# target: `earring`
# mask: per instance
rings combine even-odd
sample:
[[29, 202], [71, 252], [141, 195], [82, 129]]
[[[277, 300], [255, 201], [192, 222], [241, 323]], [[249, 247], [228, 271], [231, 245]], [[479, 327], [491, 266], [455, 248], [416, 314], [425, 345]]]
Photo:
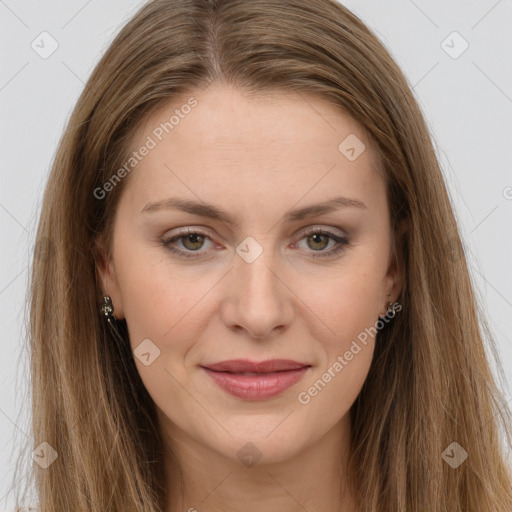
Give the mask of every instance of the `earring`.
[[107, 320], [112, 329], [112, 335], [117, 339], [119, 343], [124, 344], [126, 343], [123, 338], [120, 334], [115, 316], [114, 315], [114, 307], [110, 296], [106, 294], [103, 298], [103, 303], [100, 309], [100, 311]]
[[100, 309], [100, 310], [103, 315], [111, 325], [113, 325], [112, 321], [115, 321], [115, 318], [113, 314], [114, 310], [114, 307], [110, 296], [106, 294], [103, 298], [103, 303]]
[[[393, 304], [389, 301], [387, 301], [386, 304], [386, 310], [385, 314], [381, 316], [379, 314], [379, 318], [391, 317], [392, 318], [395, 316], [396, 312], [395, 305]], [[388, 299], [390, 296], [390, 292], [388, 292], [387, 295]]]
[[391, 304], [391, 302], [387, 302], [386, 306], [387, 306], [386, 316], [394, 316], [396, 313], [394, 304]]
[[[387, 316], [393, 318], [396, 314], [396, 312], [400, 310], [398, 307], [399, 306], [395, 303], [392, 304], [389, 300], [386, 304], [387, 311], [386, 312], [385, 316]], [[388, 296], [389, 298], [390, 294], [388, 291]]]

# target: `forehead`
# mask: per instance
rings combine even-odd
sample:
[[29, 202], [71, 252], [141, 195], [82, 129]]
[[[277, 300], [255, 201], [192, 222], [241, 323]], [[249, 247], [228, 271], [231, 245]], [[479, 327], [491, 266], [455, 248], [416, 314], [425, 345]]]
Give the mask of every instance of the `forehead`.
[[162, 199], [166, 193], [174, 195], [177, 189], [188, 197], [207, 198], [221, 194], [226, 198], [239, 199], [242, 192], [245, 199], [250, 200], [252, 195], [273, 198], [287, 204], [296, 202], [307, 193], [310, 199], [323, 198], [334, 188], [345, 195], [368, 195], [374, 191], [381, 173], [379, 157], [371, 141], [358, 123], [339, 107], [316, 94], [280, 91], [249, 95], [237, 89], [221, 86], [211, 85], [204, 91], [198, 90], [166, 104], [151, 114], [139, 127], [132, 140], [131, 148], [134, 152], [146, 145], [151, 146], [130, 176], [132, 199], [136, 189], [139, 202]]
[[[305, 136], [311, 132], [335, 131], [339, 129], [341, 122], [357, 131], [361, 130], [356, 121], [338, 105], [318, 93], [310, 93], [287, 90], [275, 90], [252, 93], [228, 86], [212, 84], [206, 90], [196, 89], [194, 93], [182, 96], [163, 106], [148, 119], [152, 125], [156, 121], [168, 119], [171, 114], [185, 105], [191, 97], [197, 99], [197, 104], [186, 117], [190, 118], [187, 124], [194, 123], [194, 119], [208, 122], [209, 128], [216, 126], [216, 131], [202, 130], [199, 123], [195, 126], [204, 137], [218, 139], [229, 133], [230, 138], [236, 130], [242, 138], [256, 126], [266, 128], [258, 134], [259, 139], [277, 133], [286, 140], [288, 133], [279, 132], [281, 125], [290, 128], [290, 120], [302, 123], [289, 134], [296, 136], [299, 127]], [[304, 126], [304, 122], [308, 123], [309, 129]]]
[[[270, 152], [276, 153], [296, 145], [296, 152], [301, 153], [301, 142], [309, 143], [304, 149], [318, 153], [327, 149], [339, 151], [338, 145], [349, 136], [354, 135], [365, 143], [367, 160], [375, 166], [379, 157], [371, 141], [360, 124], [338, 105], [317, 93], [277, 90], [251, 93], [227, 86], [212, 84], [204, 91], [199, 89], [168, 102], [146, 118], [136, 131], [131, 144], [135, 149], [150, 135], [158, 146], [168, 146], [193, 145], [197, 148], [219, 153], [224, 152], [234, 154], [242, 145], [244, 151], [252, 150], [263, 157]], [[157, 153], [152, 151], [148, 158]]]

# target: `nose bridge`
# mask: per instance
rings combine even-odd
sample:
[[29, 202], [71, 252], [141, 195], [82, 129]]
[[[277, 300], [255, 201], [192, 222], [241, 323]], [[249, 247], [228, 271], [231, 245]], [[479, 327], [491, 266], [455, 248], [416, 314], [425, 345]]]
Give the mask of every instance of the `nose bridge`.
[[258, 240], [250, 236], [243, 240], [236, 249], [237, 255], [235, 266], [235, 273], [238, 279], [243, 280], [241, 288], [247, 288], [245, 298], [255, 300], [259, 298], [267, 300], [275, 300], [275, 296], [279, 293], [276, 274], [274, 269], [277, 265], [276, 260], [272, 237], [259, 237]]
[[275, 327], [284, 325], [290, 321], [292, 309], [287, 287], [282, 283], [279, 274], [279, 266], [273, 244], [272, 237], [261, 238], [261, 242], [252, 237], [248, 237], [238, 245], [228, 294], [230, 298], [229, 316], [224, 319], [229, 324], [244, 327], [252, 336], [263, 337], [269, 334]]

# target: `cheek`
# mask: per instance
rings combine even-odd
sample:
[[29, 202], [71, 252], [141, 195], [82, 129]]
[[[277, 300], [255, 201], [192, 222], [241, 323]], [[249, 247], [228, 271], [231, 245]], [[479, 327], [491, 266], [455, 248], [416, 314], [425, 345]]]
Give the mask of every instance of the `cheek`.
[[365, 345], [357, 341], [347, 343], [345, 347], [332, 354], [327, 365], [319, 370], [315, 377], [305, 384], [299, 391], [297, 398], [297, 406], [305, 422], [315, 423], [321, 417], [322, 431], [328, 431], [344, 417], [349, 413], [351, 407], [359, 394], [368, 374], [372, 359], [374, 348], [374, 341], [370, 339]]
[[365, 265], [361, 259], [357, 267], [348, 265], [336, 276], [331, 278], [322, 289], [312, 287], [307, 302], [309, 308], [321, 321], [323, 334], [318, 331], [314, 335], [323, 345], [323, 354], [322, 359], [312, 378], [301, 387], [297, 400], [312, 415], [321, 414], [327, 424], [333, 424], [346, 414], [357, 397], [365, 381], [372, 361], [379, 310], [379, 301], [382, 291], [380, 286], [384, 271], [378, 263], [370, 258]]
[[189, 392], [193, 390], [193, 376], [190, 372], [189, 360], [193, 360], [205, 321], [209, 318], [205, 308], [212, 312], [211, 294], [219, 278], [211, 272], [198, 275], [196, 271], [172, 269], [161, 260], [156, 264], [149, 262], [144, 262], [142, 257], [135, 256], [126, 260], [120, 268], [123, 272], [123, 282], [122, 297], [130, 342], [138, 372], [146, 388], [155, 402], [162, 410], [171, 411], [175, 408], [188, 408], [192, 405]]
[[173, 411], [189, 410], [188, 415], [192, 418], [200, 413], [194, 410], [194, 401], [190, 399], [190, 377], [186, 363], [186, 357], [198, 338], [194, 333], [199, 327], [197, 315], [200, 310], [201, 299], [212, 285], [202, 279], [195, 283], [181, 276], [171, 275], [169, 271], [157, 265], [144, 265], [140, 258], [125, 266], [124, 284], [122, 292], [124, 308], [130, 342], [139, 376], [156, 405], [172, 417]]
[[321, 284], [317, 279], [315, 287], [305, 279], [303, 283], [305, 302], [312, 313], [320, 319], [326, 333], [322, 337], [331, 356], [336, 352], [342, 350], [365, 329], [375, 325], [379, 317], [382, 288], [383, 269], [375, 264], [365, 266], [361, 260], [358, 266], [346, 266], [337, 274], [323, 280], [323, 286], [317, 286]]
[[348, 412], [358, 395], [366, 379], [372, 360], [375, 343], [375, 328], [378, 318], [378, 303], [380, 291], [375, 284], [380, 276], [376, 267], [373, 272], [366, 267], [365, 272], [358, 273], [354, 271], [351, 275], [332, 281], [325, 293], [310, 296], [309, 306], [322, 320], [329, 329], [324, 331], [324, 335], [317, 338], [323, 345], [323, 357], [318, 367], [310, 379], [301, 386], [297, 398], [299, 408], [303, 408], [304, 417], [322, 417], [325, 429], [333, 425]]
[[212, 286], [213, 279], [206, 275], [199, 277], [186, 270], [182, 271], [175, 267], [171, 267], [165, 257], [164, 248], [149, 248], [144, 250], [134, 251], [129, 255], [125, 252], [116, 267], [119, 278], [124, 313], [129, 328], [132, 345], [136, 345], [138, 339], [153, 338], [158, 341], [159, 346], [167, 340], [177, 338], [176, 333], [194, 312], [201, 300]]

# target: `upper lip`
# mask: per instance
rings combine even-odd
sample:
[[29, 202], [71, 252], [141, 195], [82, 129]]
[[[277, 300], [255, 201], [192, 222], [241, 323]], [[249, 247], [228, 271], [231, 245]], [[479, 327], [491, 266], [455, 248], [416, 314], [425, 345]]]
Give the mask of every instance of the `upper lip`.
[[279, 371], [299, 369], [310, 365], [292, 360], [284, 359], [272, 359], [259, 362], [240, 359], [234, 359], [206, 365], [202, 366], [215, 371], [236, 373], [239, 372], [262, 373], [267, 373]]

